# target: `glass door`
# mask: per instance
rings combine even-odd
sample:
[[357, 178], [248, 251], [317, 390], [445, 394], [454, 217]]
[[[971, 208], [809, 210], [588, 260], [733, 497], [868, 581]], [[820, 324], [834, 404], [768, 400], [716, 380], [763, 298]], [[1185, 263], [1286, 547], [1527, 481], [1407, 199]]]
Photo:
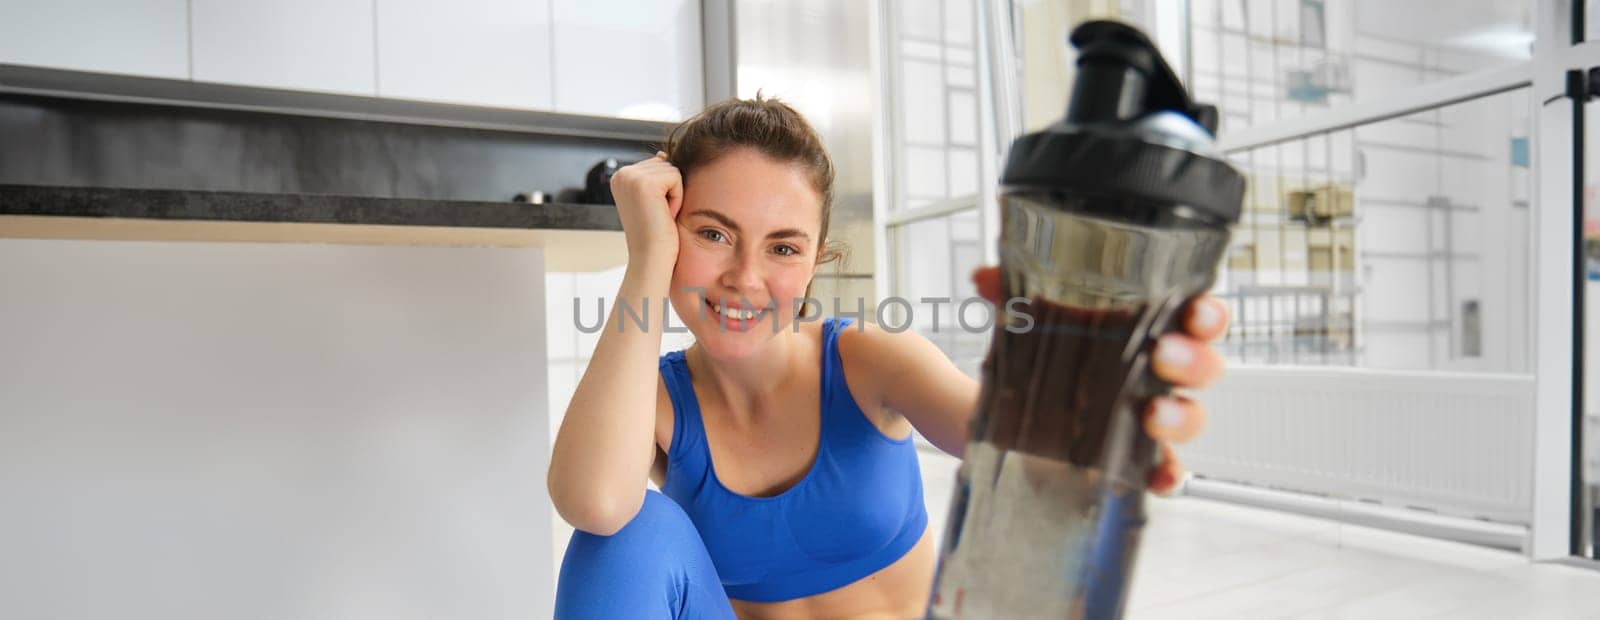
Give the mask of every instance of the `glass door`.
[[1582, 83], [1584, 93], [1574, 99], [1574, 133], [1579, 145], [1575, 150], [1573, 215], [1577, 238], [1577, 286], [1575, 298], [1578, 314], [1575, 326], [1581, 347], [1577, 396], [1579, 404], [1573, 416], [1573, 455], [1572, 542], [1575, 555], [1592, 560], [1600, 559], [1600, 99], [1588, 94], [1600, 92], [1600, 0], [1573, 2], [1572, 38], [1578, 66], [1572, 68], [1567, 81]]
[[1575, 198], [1574, 219], [1578, 220], [1581, 292], [1577, 299], [1580, 316], [1579, 327], [1582, 333], [1581, 406], [1574, 417], [1574, 495], [1573, 534], [1575, 554], [1590, 559], [1600, 559], [1595, 542], [1600, 539], [1600, 203], [1596, 202], [1600, 194], [1600, 100], [1591, 99], [1586, 102], [1572, 104], [1581, 108], [1574, 120], [1582, 126], [1574, 127], [1583, 147], [1574, 153], [1580, 160], [1576, 172], [1580, 173], [1581, 193]]

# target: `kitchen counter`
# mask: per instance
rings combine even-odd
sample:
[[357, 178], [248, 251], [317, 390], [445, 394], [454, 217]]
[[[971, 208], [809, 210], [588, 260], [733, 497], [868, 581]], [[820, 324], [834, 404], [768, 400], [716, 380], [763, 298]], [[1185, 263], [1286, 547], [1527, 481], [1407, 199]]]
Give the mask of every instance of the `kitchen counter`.
[[603, 205], [505, 203], [318, 195], [16, 185], [0, 185], [0, 238], [106, 240], [256, 242], [451, 246], [542, 247], [548, 271], [593, 271], [621, 265], [626, 261], [626, 247], [615, 207]]
[[[550, 609], [554, 509], [538, 477], [548, 466], [552, 429], [551, 358], [573, 356], [573, 288], [546, 289], [550, 272], [596, 271], [626, 263], [626, 246], [615, 207], [397, 199], [324, 195], [0, 185], [0, 409], [0, 452], [28, 474], [0, 478], [0, 495], [27, 504], [0, 515], [0, 548], [38, 568], [22, 585], [0, 584], [1, 609], [57, 609], [61, 600], [50, 586], [101, 574], [108, 597], [145, 609], [164, 609], [163, 585], [181, 581], [196, 591], [230, 593], [205, 603], [216, 609], [267, 609], [272, 617], [303, 615], [302, 605], [256, 585], [291, 574], [332, 593], [420, 587], [465, 575], [519, 575], [519, 586], [504, 591], [490, 578], [460, 600], [494, 600], [493, 609]], [[374, 570], [348, 571], [348, 558], [370, 559]], [[80, 546], [96, 553], [62, 561], [63, 550]], [[5, 592], [42, 592], [17, 604]]]

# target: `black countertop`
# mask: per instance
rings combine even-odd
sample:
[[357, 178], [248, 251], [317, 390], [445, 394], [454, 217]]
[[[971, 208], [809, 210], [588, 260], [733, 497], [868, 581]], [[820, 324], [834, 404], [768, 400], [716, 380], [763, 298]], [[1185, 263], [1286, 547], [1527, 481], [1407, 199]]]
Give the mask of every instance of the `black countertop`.
[[287, 194], [16, 185], [0, 185], [0, 215], [228, 222], [253, 222], [545, 230], [621, 231], [621, 225], [615, 208], [609, 205], [499, 203], [303, 194]]

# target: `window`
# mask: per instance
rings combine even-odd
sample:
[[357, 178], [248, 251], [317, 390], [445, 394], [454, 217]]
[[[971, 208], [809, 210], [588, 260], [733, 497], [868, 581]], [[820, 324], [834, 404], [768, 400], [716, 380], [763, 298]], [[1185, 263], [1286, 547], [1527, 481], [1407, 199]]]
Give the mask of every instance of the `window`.
[[[1190, 0], [1188, 4], [1189, 82], [1196, 97], [1219, 105], [1225, 131], [1282, 121], [1358, 101], [1369, 101], [1421, 84], [1529, 60], [1533, 41], [1534, 0], [1419, 0], [1403, 2], [1379, 2], [1355, 0]], [[1173, 9], [1184, 3], [1169, 3]]]
[[[899, 0], [885, 3], [885, 10], [895, 18], [885, 20], [885, 55], [889, 78], [888, 151], [894, 177], [885, 225], [888, 245], [889, 301], [882, 304], [884, 322], [891, 327], [909, 326], [927, 336], [962, 368], [975, 375], [988, 341], [986, 330], [964, 328], [956, 313], [964, 301], [976, 297], [968, 276], [983, 263], [985, 236], [980, 209], [984, 166], [981, 160], [985, 132], [981, 124], [980, 55], [976, 3], [972, 0]], [[968, 302], [966, 326], [983, 325], [989, 309]]]
[[1216, 293], [1227, 301], [1236, 318], [1222, 348], [1237, 361], [1278, 364], [1325, 364], [1413, 370], [1528, 371], [1530, 191], [1529, 147], [1530, 89], [1524, 88], [1397, 118], [1231, 153], [1235, 163], [1247, 174], [1251, 188]]

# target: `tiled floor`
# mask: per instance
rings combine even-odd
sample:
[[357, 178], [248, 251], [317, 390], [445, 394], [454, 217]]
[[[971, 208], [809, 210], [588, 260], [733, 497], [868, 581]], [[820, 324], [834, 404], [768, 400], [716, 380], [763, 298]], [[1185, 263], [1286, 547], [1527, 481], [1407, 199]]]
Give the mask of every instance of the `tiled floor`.
[[[1151, 520], [1145, 531], [1128, 611], [1129, 620], [1273, 619], [1278, 618], [1341, 619], [1600, 619], [1600, 570], [1530, 562], [1519, 554], [1189, 497], [1153, 499], [1149, 505]], [[932, 527], [942, 533], [957, 460], [940, 453], [921, 451], [925, 488]], [[571, 530], [558, 523], [555, 548], [557, 566]]]
[[[1152, 499], [1129, 605], [1129, 620], [1319, 618], [1384, 619], [1394, 618], [1509, 619], [1600, 619], [1600, 571], [1562, 565], [1532, 564], [1520, 554], [1189, 497]], [[947, 498], [957, 462], [950, 457], [925, 451], [921, 454], [928, 497]], [[946, 509], [942, 500], [929, 502], [931, 515], [942, 529]]]
[[1130, 607], [1131, 618], [1485, 618], [1600, 618], [1600, 570], [1529, 562], [1519, 554], [1193, 498], [1153, 500]]

